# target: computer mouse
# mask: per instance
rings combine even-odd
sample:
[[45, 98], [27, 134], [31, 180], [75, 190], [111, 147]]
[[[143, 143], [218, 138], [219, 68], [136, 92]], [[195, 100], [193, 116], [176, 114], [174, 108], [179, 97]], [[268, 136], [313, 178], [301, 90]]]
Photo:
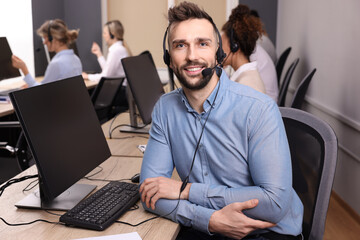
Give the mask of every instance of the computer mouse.
[[139, 183], [140, 179], [140, 173], [136, 173], [132, 178], [131, 176], [131, 182], [135, 183]]

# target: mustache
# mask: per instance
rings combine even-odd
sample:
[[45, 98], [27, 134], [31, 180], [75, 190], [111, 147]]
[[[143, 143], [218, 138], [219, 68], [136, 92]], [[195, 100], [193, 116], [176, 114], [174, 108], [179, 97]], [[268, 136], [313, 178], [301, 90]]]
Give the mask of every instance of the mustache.
[[201, 62], [195, 61], [190, 61], [180, 67], [183, 69], [190, 66], [196, 66], [205, 67], [206, 69], [207, 65], [206, 64]]

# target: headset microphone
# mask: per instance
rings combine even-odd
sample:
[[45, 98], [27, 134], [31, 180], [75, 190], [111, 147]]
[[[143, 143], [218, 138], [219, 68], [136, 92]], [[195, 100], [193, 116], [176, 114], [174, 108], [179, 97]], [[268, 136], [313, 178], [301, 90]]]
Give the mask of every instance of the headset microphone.
[[214, 69], [218, 66], [216, 66], [212, 68], [205, 68], [202, 72], [203, 77], [206, 77], [212, 74]]
[[216, 73], [218, 77], [220, 77], [222, 72], [221, 66], [222, 66], [221, 64], [217, 64], [217, 65], [211, 68], [205, 68], [202, 72], [203, 77], [206, 77], [212, 74], [214, 69], [216, 70]]

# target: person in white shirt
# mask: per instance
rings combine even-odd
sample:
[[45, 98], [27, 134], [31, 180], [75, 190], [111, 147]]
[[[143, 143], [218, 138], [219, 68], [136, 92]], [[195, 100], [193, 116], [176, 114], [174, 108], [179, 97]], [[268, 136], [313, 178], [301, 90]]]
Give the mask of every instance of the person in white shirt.
[[105, 41], [109, 48], [107, 58], [106, 60], [98, 44], [94, 42], [91, 49], [92, 53], [97, 56], [98, 61], [101, 67], [102, 73], [92, 74], [83, 73], [83, 78], [92, 81], [99, 81], [103, 77], [125, 77], [125, 75], [121, 61], [121, 59], [130, 56], [128, 48], [124, 45], [124, 41], [123, 37], [124, 33], [124, 28], [120, 21], [116, 20], [107, 22], [104, 26], [103, 31], [103, 37]]
[[222, 38], [223, 48], [227, 56], [223, 64], [226, 66], [230, 65], [235, 71], [231, 76], [230, 79], [234, 81], [250, 87], [262, 93], [266, 93], [265, 87], [257, 68], [258, 63], [255, 61], [250, 61], [250, 56], [255, 48], [257, 39], [259, 38], [259, 34], [262, 30], [261, 22], [250, 16], [250, 11], [248, 7], [241, 4], [234, 8], [229, 19], [222, 28]]
[[[265, 29], [263, 29], [264, 31], [257, 41], [257, 45], [258, 44], [268, 53], [272, 60], [275, 65], [277, 61], [277, 56], [275, 47], [273, 43], [269, 37]], [[251, 9], [251, 15], [258, 18], [261, 21], [260, 17], [257, 11], [253, 9], [252, 11]]]
[[258, 63], [257, 67], [266, 89], [266, 94], [270, 96], [276, 103], [277, 101], [279, 92], [278, 85], [276, 69], [274, 64], [271, 58], [265, 50], [258, 44], [257, 43], [254, 52], [250, 56], [250, 61], [255, 61]]
[[[124, 41], [124, 28], [122, 24], [119, 20], [113, 20], [108, 22], [104, 25], [103, 32], [103, 37], [108, 47], [108, 52], [106, 60], [98, 44], [94, 42], [91, 49], [92, 53], [97, 56], [98, 61], [101, 67], [102, 71], [101, 73], [92, 74], [82, 73], [83, 78], [92, 81], [99, 81], [103, 77], [108, 77], [112, 78], [119, 77], [125, 77], [124, 70], [121, 61], [122, 58], [125, 58], [131, 55], [131, 53], [129, 49], [126, 45]], [[124, 81], [119, 95], [116, 99], [115, 102], [116, 107], [119, 107], [119, 112], [123, 111], [128, 109], [128, 105], [126, 95], [126, 86], [128, 82]]]

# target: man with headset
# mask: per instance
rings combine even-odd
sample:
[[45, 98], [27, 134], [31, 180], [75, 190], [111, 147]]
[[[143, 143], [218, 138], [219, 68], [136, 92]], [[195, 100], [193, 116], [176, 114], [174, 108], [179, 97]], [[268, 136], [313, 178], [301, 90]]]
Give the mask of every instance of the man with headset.
[[[291, 160], [285, 131], [277, 105], [269, 97], [246, 86], [230, 81], [221, 68], [225, 55], [222, 50], [220, 34], [210, 16], [193, 3], [184, 2], [168, 11], [169, 25], [164, 37], [164, 60], [173, 70], [183, 87], [162, 96], [153, 110], [151, 131], [141, 170], [140, 187], [141, 198], [144, 208], [157, 214], [177, 222], [183, 226], [177, 239], [226, 239], [230, 238], [263, 239], [300, 239], [303, 211], [302, 203], [292, 187]], [[182, 181], [170, 179], [175, 167]], [[166, 38], [168, 34], [169, 51], [166, 50]]]

